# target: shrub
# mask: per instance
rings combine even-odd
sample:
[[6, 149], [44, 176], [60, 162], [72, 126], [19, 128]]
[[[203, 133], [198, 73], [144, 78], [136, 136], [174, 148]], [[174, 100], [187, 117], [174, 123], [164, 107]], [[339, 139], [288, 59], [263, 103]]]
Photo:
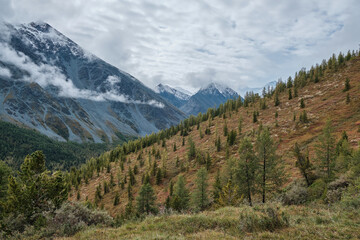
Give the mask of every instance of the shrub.
[[297, 181], [290, 184], [290, 185], [286, 191], [282, 198], [282, 202], [287, 205], [296, 205], [303, 204], [307, 201], [308, 197], [308, 193], [307, 189], [303, 183]]
[[83, 229], [88, 226], [95, 225], [102, 225], [109, 226], [112, 224], [113, 220], [105, 211], [92, 210], [83, 205], [79, 203], [73, 203], [69, 202], [62, 205], [62, 207], [55, 212], [55, 216], [47, 216], [48, 223], [47, 230], [50, 234], [54, 233], [59, 236], [70, 236]]
[[341, 200], [341, 204], [344, 208], [349, 209], [360, 209], [360, 177], [358, 177], [353, 184], [349, 186], [342, 196]]
[[341, 176], [341, 177], [332, 182], [328, 184], [328, 189], [326, 194], [325, 201], [327, 203], [332, 203], [337, 202], [341, 200], [342, 195], [346, 189], [349, 185], [349, 182], [345, 177]]
[[325, 181], [322, 179], [317, 179], [308, 189], [308, 197], [310, 201], [317, 200], [315, 199], [325, 198], [327, 191], [327, 187]]
[[280, 229], [289, 226], [289, 218], [284, 212], [280, 212], [279, 209], [275, 209], [271, 207], [267, 207], [269, 208], [257, 210], [251, 208], [251, 211], [243, 213], [240, 217], [240, 229], [246, 232], [267, 231], [275, 231], [276, 229]]

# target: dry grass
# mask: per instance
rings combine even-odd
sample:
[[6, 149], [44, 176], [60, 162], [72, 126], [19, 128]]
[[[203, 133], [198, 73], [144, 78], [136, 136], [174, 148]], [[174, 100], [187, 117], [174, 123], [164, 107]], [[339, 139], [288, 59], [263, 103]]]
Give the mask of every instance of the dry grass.
[[[222, 208], [215, 211], [209, 211], [191, 215], [187, 214], [165, 215], [152, 217], [147, 217], [144, 221], [128, 223], [118, 228], [96, 228], [88, 229], [69, 238], [61, 238], [70, 240], [93, 239], [209, 239], [310, 239], [360, 239], [360, 213], [342, 210], [336, 207], [328, 208], [324, 205], [306, 206], [293, 206], [285, 207], [275, 204], [273, 205], [257, 206], [253, 208], [247, 206]], [[266, 226], [276, 221], [272, 220], [265, 220], [269, 207], [280, 214], [286, 213], [287, 224], [271, 229]], [[249, 227], [254, 229], [249, 232]], [[252, 221], [255, 217], [258, 221]]]

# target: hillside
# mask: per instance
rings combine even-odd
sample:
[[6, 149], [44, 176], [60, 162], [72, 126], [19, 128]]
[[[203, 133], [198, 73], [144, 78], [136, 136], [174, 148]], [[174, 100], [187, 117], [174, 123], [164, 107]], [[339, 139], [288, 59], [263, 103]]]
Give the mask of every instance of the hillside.
[[[91, 143], [83, 143], [83, 144], [72, 142], [59, 142], [39, 133], [35, 130], [19, 127], [13, 124], [1, 121], [0, 122], [0, 136], [1, 134], [0, 143], [1, 148], [0, 151], [0, 159], [8, 163], [8, 165], [16, 169], [18, 169], [23, 160], [28, 154], [37, 150], [42, 150], [46, 156], [47, 161], [46, 162], [47, 167], [52, 170], [58, 169], [63, 170], [68, 170], [72, 167], [85, 163], [86, 160], [92, 157], [96, 157], [113, 146], [109, 144]], [[118, 143], [123, 142], [127, 140], [124, 136]]]
[[[129, 169], [137, 166], [138, 172], [135, 176], [136, 182], [132, 188], [135, 199], [145, 173], [150, 173], [155, 161], [158, 167], [166, 170], [166, 176], [159, 185], [155, 185], [155, 177], [150, 174], [150, 180], [156, 193], [157, 203], [163, 205], [168, 195], [169, 184], [171, 179], [175, 180], [180, 173], [184, 175], [187, 182], [187, 186], [191, 191], [195, 186], [194, 180], [197, 170], [202, 166], [201, 161], [205, 159], [208, 152], [212, 161], [209, 171], [209, 183], [211, 187], [218, 169], [223, 169], [226, 164], [226, 136], [222, 133], [226, 123], [229, 133], [232, 129], [238, 132], [239, 120], [242, 119], [242, 129], [241, 134], [237, 134], [235, 144], [227, 149], [230, 158], [238, 158], [238, 152], [239, 144], [244, 136], [248, 136], [253, 140], [260, 125], [269, 126], [273, 137], [277, 143], [277, 154], [281, 156], [289, 177], [288, 182], [301, 177], [299, 170], [295, 166], [295, 159], [292, 150], [297, 141], [303, 148], [308, 147], [310, 159], [315, 157], [314, 147], [327, 119], [331, 118], [336, 140], [340, 138], [342, 132], [346, 131], [351, 147], [356, 147], [360, 139], [359, 127], [360, 111], [360, 97], [359, 93], [360, 85], [360, 59], [358, 54], [349, 57], [336, 65], [336, 59], [330, 58], [329, 63], [307, 72], [301, 71], [296, 75], [298, 97], [294, 96], [295, 87], [291, 87], [293, 98], [289, 100], [288, 88], [284, 87], [277, 93], [279, 102], [277, 107], [274, 102], [276, 93], [262, 99], [254, 95], [245, 97], [243, 106], [238, 106], [236, 101], [230, 101], [226, 104], [220, 106], [218, 110], [210, 109], [208, 113], [196, 118], [191, 118], [181, 123], [177, 128], [173, 128], [145, 138], [141, 141], [129, 143], [103, 155], [97, 162], [91, 161], [76, 173], [72, 173], [72, 179], [80, 179], [81, 182], [73, 181], [74, 186], [79, 190], [73, 190], [68, 200], [77, 201], [77, 191], [81, 201], [87, 200], [93, 203], [97, 186], [110, 182], [112, 175], [115, 185], [108, 193], [104, 194], [97, 206], [102, 206], [113, 216], [123, 213], [128, 200], [126, 187], [121, 188], [124, 177], [128, 178]], [[194, 141], [199, 157], [188, 161], [188, 150], [190, 137]], [[221, 140], [221, 150], [217, 152], [214, 143], [218, 135]], [[348, 92], [343, 91], [346, 78], [350, 79], [351, 88]], [[306, 110], [308, 121], [300, 122], [298, 116]], [[120, 204], [114, 207], [113, 203], [116, 193], [120, 193]], [[218, 115], [208, 122], [208, 116], [213, 113]], [[97, 167], [98, 174], [87, 174], [88, 170], [93, 173]], [[299, 107], [302, 98], [305, 104], [304, 108]], [[266, 102], [266, 108], [261, 110], [261, 103]], [[209, 125], [210, 134], [203, 133]], [[346, 102], [347, 94], [349, 94], [350, 102]], [[257, 117], [257, 122], [253, 122], [255, 113]], [[185, 132], [189, 135], [184, 137], [180, 135]], [[80, 178], [86, 179], [87, 185]], [[199, 130], [196, 123], [199, 119]], [[149, 146], [148, 142], [156, 142]], [[181, 145], [184, 139], [186, 145]], [[174, 151], [174, 144], [176, 144], [176, 151]]]

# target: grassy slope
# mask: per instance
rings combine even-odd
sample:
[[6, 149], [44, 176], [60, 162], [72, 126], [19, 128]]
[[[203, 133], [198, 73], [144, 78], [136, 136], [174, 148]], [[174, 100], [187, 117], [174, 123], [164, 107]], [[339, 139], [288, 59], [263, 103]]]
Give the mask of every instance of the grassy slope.
[[[267, 225], [263, 222], [257, 222], [253, 220], [257, 216], [262, 216], [269, 206], [258, 206], [253, 208], [246, 206], [236, 208], [232, 207], [221, 208], [215, 211], [208, 211], [190, 215], [182, 214], [147, 217], [144, 221], [140, 222], [127, 223], [119, 228], [98, 228], [88, 229], [68, 239], [168, 239], [272, 239], [360, 239], [360, 212], [343, 211], [335, 207], [328, 209], [323, 205], [315, 205], [313, 206], [291, 206], [287, 207], [277, 206], [271, 206], [274, 208], [278, 208], [280, 213], [284, 211], [289, 226], [284, 226], [272, 231], [264, 231]], [[240, 218], [241, 214], [246, 217]]]
[[[360, 122], [360, 58], [357, 57], [336, 73], [326, 73], [319, 83], [309, 85], [299, 90], [299, 97], [288, 100], [287, 90], [280, 95], [280, 106], [275, 107], [272, 99], [267, 99], [268, 108], [260, 111], [258, 103], [247, 108], [241, 107], [238, 113], [234, 112], [226, 118], [229, 131], [233, 129], [237, 130], [240, 115], [243, 119], [243, 135], [252, 136], [252, 130], [258, 128], [260, 122], [264, 125], [270, 126], [272, 135], [279, 144], [277, 152], [285, 162], [287, 171], [291, 176], [290, 180], [300, 177], [298, 170], [295, 166], [295, 160], [291, 150], [296, 142], [308, 144], [310, 152], [310, 158], [314, 157], [314, 145], [327, 119], [332, 118], [335, 133], [338, 139], [344, 130], [348, 133], [350, 143], [354, 148], [360, 140], [360, 134], [358, 130]], [[183, 173], [187, 181], [187, 185], [191, 190], [195, 186], [194, 181], [196, 172], [199, 166], [194, 160], [189, 162], [187, 156], [188, 145], [181, 146], [182, 137], [178, 134], [167, 141], [167, 149], [155, 144], [155, 149], [160, 149], [163, 160], [157, 160], [159, 167], [164, 161], [167, 169], [167, 177], [160, 186], [153, 184], [159, 203], [164, 203], [168, 194], [167, 190], [170, 179], [176, 180], [176, 176], [180, 173], [180, 168], [175, 166], [177, 155], [183, 163], [189, 165], [189, 170]], [[196, 148], [205, 153], [209, 152], [212, 158], [212, 166], [209, 172], [209, 180], [210, 184], [214, 181], [214, 177], [218, 169], [225, 165], [225, 147], [226, 139], [223, 135], [224, 118], [215, 118], [212, 122], [211, 135], [206, 135], [201, 139], [195, 125], [190, 135], [196, 144]], [[106, 210], [113, 216], [121, 213], [127, 203], [127, 195], [126, 186], [123, 191], [119, 186], [115, 186], [111, 191], [104, 196], [100, 204], [104, 204]], [[80, 186], [81, 202], [87, 197], [90, 201], [94, 200], [96, 186], [111, 179], [105, 168], [101, 174], [90, 180], [89, 184]], [[152, 146], [144, 149], [145, 164], [136, 176], [137, 183], [133, 188], [135, 198], [141, 183], [141, 176], [149, 170], [147, 152], [151, 152]], [[306, 110], [311, 121], [307, 124], [298, 124], [300, 111], [300, 101], [301, 97], [305, 100]], [[128, 168], [140, 163], [136, 160], [138, 154], [131, 154], [127, 156], [128, 161], [125, 165], [125, 171], [121, 173], [121, 179], [128, 172]], [[346, 95], [343, 91], [345, 78], [350, 77], [351, 88], [349, 92], [351, 99], [350, 105], [345, 103]], [[216, 136], [216, 130], [221, 137], [222, 147], [221, 152], [216, 152], [214, 144]], [[237, 158], [238, 152], [239, 134], [236, 144], [230, 148], [230, 156]], [[119, 162], [112, 164], [111, 172], [117, 181], [116, 175], [120, 170]], [[113, 201], [116, 191], [120, 191], [120, 204], [114, 208]], [[259, 111], [258, 123], [252, 123], [254, 109]], [[275, 111], [278, 111], [278, 127], [275, 127]], [[202, 122], [200, 128], [204, 131], [209, 122]], [[69, 199], [75, 201], [77, 194], [73, 193]], [[293, 121], [293, 112], [297, 114], [297, 121]], [[177, 144], [177, 151], [173, 152], [173, 143]], [[151, 180], [154, 184], [155, 180], [153, 176]], [[186, 144], [189, 138], [186, 137]]]

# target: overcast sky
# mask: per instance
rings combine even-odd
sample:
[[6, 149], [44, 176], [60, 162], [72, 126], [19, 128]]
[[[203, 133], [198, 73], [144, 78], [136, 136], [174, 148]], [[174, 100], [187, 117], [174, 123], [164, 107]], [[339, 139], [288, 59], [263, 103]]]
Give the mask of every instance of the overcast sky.
[[173, 86], [179, 86], [192, 91], [211, 81], [223, 83], [238, 91], [245, 86], [260, 87], [281, 77], [285, 79], [303, 66], [309, 68], [312, 64], [320, 63], [323, 58], [328, 58], [331, 54], [359, 48], [360, 38], [360, 1], [350, 0], [280, 1], [254, 0], [250, 1], [230, 0], [179, 0], [175, 1], [115, 0], [0, 0], [0, 18], [11, 23], [25, 23], [33, 21], [45, 21], [89, 51], [108, 62], [131, 74], [150, 87], [163, 83]]

